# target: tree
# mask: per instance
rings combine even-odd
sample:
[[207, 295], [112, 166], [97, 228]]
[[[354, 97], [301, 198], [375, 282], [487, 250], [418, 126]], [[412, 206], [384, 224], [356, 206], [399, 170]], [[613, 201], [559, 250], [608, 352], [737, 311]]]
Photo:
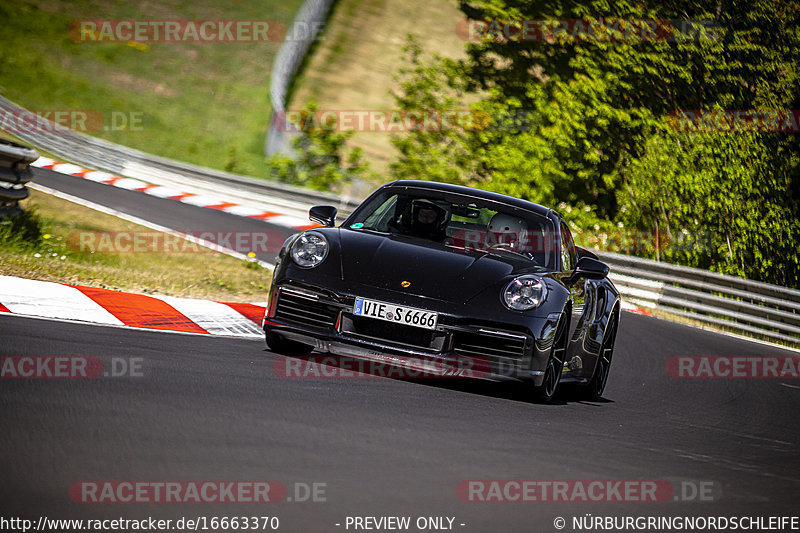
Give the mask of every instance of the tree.
[[[798, 73], [800, 54], [800, 8], [775, 0], [605, 2], [600, 0], [551, 1], [489, 0], [461, 2], [461, 9], [477, 29], [478, 40], [469, 43], [467, 60], [441, 60], [425, 65], [411, 48], [412, 69], [406, 73], [398, 102], [407, 109], [454, 105], [469, 100], [474, 114], [488, 117], [488, 127], [431, 133], [415, 131], [396, 141], [401, 156], [392, 168], [396, 177], [425, 177], [479, 186], [550, 205], [587, 206], [599, 225], [619, 223], [635, 229], [667, 235], [671, 248], [643, 250], [646, 255], [799, 287], [797, 252], [800, 179], [798, 135], [764, 131], [737, 133], [680, 130], [674, 119], [687, 109], [699, 116], [711, 110], [793, 110], [800, 104]], [[524, 21], [535, 21], [540, 31], [527, 40], [518, 38]]]
[[273, 173], [275, 178], [282, 182], [310, 187], [315, 189], [329, 191], [340, 191], [344, 185], [356, 178], [364, 177], [369, 169], [363, 160], [360, 148], [347, 149], [346, 142], [354, 132], [339, 132], [336, 121], [322, 125], [317, 119], [317, 104], [313, 101], [301, 113], [297, 122], [300, 130], [298, 136], [292, 139], [297, 158], [293, 158], [279, 154], [272, 156]]

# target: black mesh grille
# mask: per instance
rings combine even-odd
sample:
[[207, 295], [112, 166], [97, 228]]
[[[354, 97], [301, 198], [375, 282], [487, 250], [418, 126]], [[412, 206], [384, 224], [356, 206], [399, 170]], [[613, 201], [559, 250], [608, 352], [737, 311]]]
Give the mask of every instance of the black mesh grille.
[[483, 333], [475, 333], [458, 331], [454, 335], [453, 350], [456, 355], [472, 357], [505, 363], [518, 362], [525, 354], [526, 337], [522, 336], [514, 336], [489, 332]]
[[338, 316], [338, 308], [314, 297], [313, 293], [304, 291], [303, 293], [287, 289], [279, 291], [277, 307], [275, 313], [275, 318], [309, 327], [325, 329], [334, 327]]

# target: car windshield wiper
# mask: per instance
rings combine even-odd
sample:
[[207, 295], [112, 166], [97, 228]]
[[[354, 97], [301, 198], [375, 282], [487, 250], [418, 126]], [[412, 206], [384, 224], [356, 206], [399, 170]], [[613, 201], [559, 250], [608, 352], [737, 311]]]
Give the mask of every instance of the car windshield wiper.
[[503, 252], [513, 254], [521, 257], [538, 265], [532, 255], [533, 254], [519, 252], [510, 248], [511, 243], [496, 243], [484, 249], [478, 249], [474, 251], [484, 254], [501, 255], [497, 252]]

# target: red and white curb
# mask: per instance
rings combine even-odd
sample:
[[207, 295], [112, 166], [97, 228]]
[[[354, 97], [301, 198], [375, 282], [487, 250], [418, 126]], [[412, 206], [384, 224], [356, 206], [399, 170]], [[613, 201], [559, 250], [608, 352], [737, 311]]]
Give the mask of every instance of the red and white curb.
[[270, 223], [298, 230], [310, 229], [319, 226], [308, 222], [298, 217], [265, 210], [255, 207], [230, 202], [223, 199], [201, 194], [186, 192], [176, 188], [152, 183], [129, 177], [117, 176], [107, 172], [87, 169], [73, 164], [60, 162], [40, 156], [31, 166], [44, 169], [48, 169], [66, 175], [74, 176], [128, 190], [137, 191], [160, 198], [172, 199], [187, 204], [221, 211], [235, 215], [263, 220]]
[[652, 312], [643, 307], [638, 306], [633, 303], [623, 300], [622, 300], [620, 305], [621, 309], [627, 311], [648, 316], [653, 316]]
[[5, 313], [107, 325], [234, 337], [264, 337], [260, 325], [265, 313], [265, 306], [247, 303], [227, 303], [186, 298], [128, 293], [93, 287], [78, 286], [0, 275], [0, 314]]

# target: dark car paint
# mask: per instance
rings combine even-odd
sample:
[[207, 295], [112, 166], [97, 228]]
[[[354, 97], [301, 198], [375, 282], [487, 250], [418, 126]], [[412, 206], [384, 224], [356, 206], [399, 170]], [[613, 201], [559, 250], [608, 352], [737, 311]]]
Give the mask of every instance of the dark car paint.
[[[562, 381], [588, 382], [592, 378], [610, 314], [619, 312], [619, 294], [608, 278], [596, 280], [580, 277], [574, 279], [573, 270], [565, 270], [557, 253], [558, 271], [542, 272], [527, 261], [510, 253], [486, 253], [455, 251], [443, 245], [410, 237], [390, 236], [349, 229], [349, 221], [357, 216], [358, 209], [338, 227], [310, 229], [325, 236], [329, 243], [328, 257], [315, 268], [301, 268], [292, 261], [288, 252], [298, 235], [288, 238], [277, 258], [269, 300], [274, 302], [281, 287], [288, 283], [331, 293], [341, 317], [352, 311], [353, 299], [358, 296], [439, 312], [439, 329], [448, 331], [452, 328], [496, 328], [503, 331], [523, 332], [532, 339], [530, 350], [520, 365], [520, 372], [504, 372], [496, 377], [532, 378], [537, 386], [543, 380], [540, 372], [546, 365], [559, 316], [565, 311], [570, 317], [568, 351]], [[264, 327], [298, 340], [335, 352], [332, 341], [342, 353], [343, 345], [357, 345], [374, 352], [421, 355], [436, 358], [447, 358], [449, 354], [436, 354], [390, 343], [367, 341], [335, 331], [326, 331], [274, 320], [274, 306], [270, 305]], [[547, 216], [558, 230], [559, 243], [563, 226], [561, 217], [552, 210], [527, 201], [459, 186], [419, 181], [402, 181], [388, 184], [374, 193], [388, 187], [431, 189], [482, 198]], [[507, 284], [519, 274], [538, 274], [548, 289], [545, 301], [534, 310], [524, 312], [509, 310], [502, 301], [502, 292]], [[591, 252], [575, 248], [578, 256], [592, 256]], [[408, 288], [401, 287], [403, 281], [411, 283]], [[348, 349], [343, 355], [358, 355]]]
[[392, 290], [400, 286], [398, 279], [412, 283], [404, 292], [448, 301], [465, 303], [486, 287], [515, 273], [525, 271], [529, 264], [526, 259], [505, 253], [499, 255], [480, 253], [466, 253], [450, 249], [444, 245], [428, 241], [398, 235], [386, 236], [345, 229], [338, 229], [321, 233], [337, 233], [331, 239], [338, 238], [341, 246], [342, 279], [346, 281], [360, 280], [365, 283]]

